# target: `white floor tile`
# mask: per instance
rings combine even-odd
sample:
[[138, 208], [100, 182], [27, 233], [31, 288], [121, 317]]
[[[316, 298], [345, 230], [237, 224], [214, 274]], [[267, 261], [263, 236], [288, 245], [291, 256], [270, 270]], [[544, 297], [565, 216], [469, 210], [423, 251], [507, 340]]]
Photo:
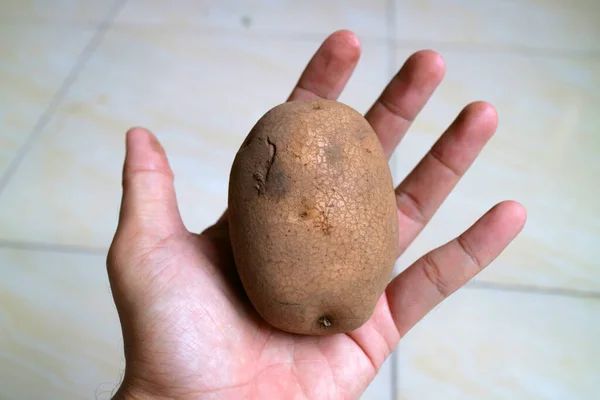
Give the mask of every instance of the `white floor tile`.
[[327, 35], [338, 29], [352, 29], [362, 36], [386, 37], [387, 33], [386, 22], [386, 0], [365, 1], [359, 0], [343, 1], [339, 0], [323, 2], [318, 0], [298, 1], [287, 0], [281, 1], [256, 0], [248, 1], [225, 1], [213, 0], [207, 1], [179, 0], [164, 2], [137, 0], [129, 0], [116, 21], [117, 25], [130, 24], [158, 25], [163, 29], [188, 30], [194, 28], [208, 28], [255, 32], [273, 32]]
[[[91, 59], [34, 148], [27, 156], [0, 199], [0, 237], [9, 239], [107, 247], [113, 234], [119, 206], [124, 133], [130, 126], [143, 125], [155, 131], [164, 144], [175, 172], [178, 195], [185, 222], [191, 230], [199, 231], [215, 221], [225, 207], [229, 170], [234, 155], [243, 139], [260, 116], [270, 108], [285, 100], [310, 56], [318, 48], [320, 41], [236, 38], [206, 38], [134, 29], [111, 32]], [[386, 47], [376, 42], [364, 42], [364, 60], [341, 99], [362, 111], [366, 110], [386, 83]]]
[[23, 144], [76, 63], [79, 56], [94, 34], [93, 30], [68, 27], [4, 24], [0, 23], [0, 103], [0, 176], [4, 173], [14, 158], [17, 151]]
[[[528, 210], [528, 223], [518, 239], [498, 261], [480, 275], [479, 279], [510, 284], [528, 284], [587, 290], [600, 290], [600, 272], [597, 261], [600, 254], [595, 244], [600, 238], [600, 213], [596, 199], [600, 166], [597, 157], [600, 145], [597, 133], [600, 123], [597, 107], [600, 103], [600, 72], [598, 60], [583, 57], [573, 58], [526, 57], [511, 54], [476, 53], [446, 50], [442, 53], [448, 66], [445, 80], [411, 130], [397, 152], [397, 174], [404, 177], [465, 104], [475, 100], [486, 100], [495, 105], [499, 114], [499, 127], [496, 135], [432, 222], [401, 261], [406, 265], [428, 250], [452, 238], [470, 225], [481, 214], [497, 202], [507, 199], [520, 200]], [[398, 66], [411, 51], [398, 49]]]
[[516, 1], [494, 0], [462, 0], [456, 1], [434, 0], [424, 2], [419, 0], [396, 0], [396, 38], [402, 41], [411, 40], [423, 43], [431, 42], [475, 45], [479, 47], [523, 51], [527, 52], [529, 48], [561, 50], [568, 52], [579, 51], [599, 51], [600, 47], [597, 40], [600, 35], [600, 26], [597, 19], [600, 14], [600, 3], [593, 0], [520, 0]]
[[2, 10], [0, 17], [1, 22], [13, 24], [26, 23], [24, 24], [39, 23], [65, 23], [81, 25], [82, 24], [97, 24], [104, 20], [115, 3], [119, 3], [119, 0], [103, 0], [103, 1], [91, 0], [0, 0], [0, 6]]
[[111, 391], [119, 385], [123, 366], [121, 331], [106, 275], [105, 255], [67, 254], [36, 251], [0, 249], [0, 274], [4, 277], [0, 283], [0, 342], [0, 399], [68, 399], [91, 398], [108, 399]]
[[[132, 125], [143, 125], [155, 131], [170, 154], [183, 216], [190, 230], [199, 231], [215, 220], [225, 206], [229, 165], [243, 137], [262, 113], [285, 99], [305, 64], [323, 38], [336, 29], [351, 28], [363, 38], [364, 56], [342, 100], [364, 112], [388, 81], [387, 1], [273, 2], [128, 0], [107, 36], [73, 86], [0, 197], [0, 239], [107, 248], [114, 231], [119, 202], [124, 131]], [[496, 284], [520, 284], [600, 291], [597, 244], [600, 234], [600, 215], [597, 204], [600, 85], [598, 3], [592, 0], [461, 1], [453, 2], [396, 1], [395, 39], [404, 46], [440, 48], [448, 66], [447, 79], [398, 150], [394, 175], [404, 176], [468, 101], [483, 99], [495, 104], [501, 116], [498, 134], [430, 225], [400, 260], [400, 269], [425, 252], [458, 234], [494, 203], [506, 198], [521, 200], [529, 210], [529, 223], [520, 238], [478, 279]], [[362, 398], [393, 399], [390, 380], [398, 378], [397, 399], [590, 399], [597, 391], [600, 326], [597, 322], [600, 300], [470, 289], [457, 293], [405, 337], [398, 352], [399, 374], [393, 378], [389, 359]], [[106, 278], [104, 255], [0, 249], [0, 302], [8, 306], [0, 309], [0, 398], [107, 398], [118, 384], [123, 365], [119, 325]], [[29, 134], [115, 2], [83, 0], [0, 0], [0, 175], [4, 172]], [[397, 48], [397, 65], [410, 53], [406, 48]]]
[[392, 364], [392, 360], [395, 355], [391, 355], [383, 364], [374, 380], [367, 388], [360, 399], [363, 400], [394, 400], [394, 382], [395, 378], [393, 375]]
[[402, 339], [398, 350], [399, 362], [397, 383], [399, 399], [433, 399], [512, 399], [516, 400], [551, 399], [592, 399], [598, 394], [597, 377], [600, 373], [600, 346], [597, 339], [600, 335], [600, 324], [596, 316], [600, 313], [600, 300], [470, 289], [458, 292], [436, 309]]

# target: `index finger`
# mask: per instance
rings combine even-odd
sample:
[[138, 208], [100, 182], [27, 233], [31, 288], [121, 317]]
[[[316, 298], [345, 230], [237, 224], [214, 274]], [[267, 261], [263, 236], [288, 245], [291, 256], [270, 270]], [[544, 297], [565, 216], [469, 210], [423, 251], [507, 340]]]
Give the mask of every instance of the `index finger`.
[[[287, 101], [322, 99], [337, 99], [343, 90], [358, 62], [361, 50], [360, 41], [356, 34], [348, 30], [339, 30], [327, 37], [308, 63]], [[226, 210], [219, 220], [212, 226], [205, 230], [203, 234], [210, 234], [213, 230], [222, 228], [227, 222], [228, 214]]]
[[334, 100], [338, 98], [352, 74], [360, 56], [361, 46], [357, 35], [347, 30], [341, 30], [333, 33], [325, 40], [310, 60], [289, 97], [287, 101], [300, 100], [327, 99]]
[[467, 230], [455, 239], [433, 250], [418, 260], [391, 281], [386, 290], [387, 298], [391, 313], [401, 337], [407, 332], [430, 311], [442, 301], [464, 285], [498, 256], [520, 232], [526, 222], [526, 212], [523, 206], [513, 201], [507, 201], [496, 205]]

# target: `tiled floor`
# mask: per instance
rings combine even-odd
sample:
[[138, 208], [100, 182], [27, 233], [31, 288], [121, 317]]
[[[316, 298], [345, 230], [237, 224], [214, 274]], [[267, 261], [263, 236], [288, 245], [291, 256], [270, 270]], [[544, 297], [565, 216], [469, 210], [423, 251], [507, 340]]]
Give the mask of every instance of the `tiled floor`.
[[182, 212], [188, 229], [199, 231], [213, 221], [224, 208], [229, 167], [236, 149], [252, 124], [270, 107], [284, 100], [307, 60], [327, 34], [339, 28], [351, 28], [361, 36], [364, 51], [361, 62], [341, 100], [364, 112], [408, 54], [422, 48], [434, 48], [444, 56], [447, 66], [446, 79], [396, 153], [393, 172], [397, 179], [405, 175], [466, 102], [482, 99], [494, 103], [500, 114], [499, 132], [430, 225], [399, 261], [400, 269], [427, 250], [455, 236], [495, 202], [510, 197], [521, 201], [528, 208], [529, 221], [521, 237], [467, 288], [449, 299], [404, 338], [395, 359], [391, 357], [363, 398], [382, 399], [590, 399], [600, 392], [596, 377], [600, 374], [600, 252], [599, 163], [600, 145], [600, 3], [593, 0], [391, 1], [191, 1], [0, 0], [0, 273], [0, 398], [16, 399], [109, 397], [123, 370], [120, 332], [104, 269], [104, 255], [113, 233], [119, 204], [124, 131], [135, 124], [155, 130], [170, 156]]

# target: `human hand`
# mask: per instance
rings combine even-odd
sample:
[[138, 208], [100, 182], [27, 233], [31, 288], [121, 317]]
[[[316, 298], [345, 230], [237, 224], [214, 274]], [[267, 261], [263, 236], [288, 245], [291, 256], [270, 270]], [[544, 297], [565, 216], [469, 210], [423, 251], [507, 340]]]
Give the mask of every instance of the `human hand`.
[[[127, 133], [127, 151], [123, 174], [123, 196], [119, 224], [107, 260], [108, 272], [123, 331], [126, 365], [123, 382], [115, 398], [161, 398], [278, 399], [297, 398], [320, 399], [351, 399], [359, 397], [404, 334], [440, 302], [468, 281], [495, 258], [523, 228], [526, 216], [523, 206], [514, 202], [504, 202], [495, 206], [459, 237], [425, 255], [391, 281], [367, 323], [353, 332], [321, 337], [299, 336], [274, 329], [260, 318], [247, 299], [236, 272], [229, 241], [227, 212], [201, 235], [188, 232], [180, 218], [173, 183], [173, 176], [162, 147], [149, 132], [136, 127]], [[492, 106], [478, 101], [468, 105], [396, 190], [399, 222], [399, 255], [403, 252], [425, 226], [497, 128], [497, 116]], [[421, 51], [410, 57], [366, 115], [389, 157], [443, 77], [444, 63], [439, 55], [431, 51]], [[355, 34], [340, 30], [326, 40], [309, 63], [289, 99], [337, 99], [359, 59], [360, 46]]]

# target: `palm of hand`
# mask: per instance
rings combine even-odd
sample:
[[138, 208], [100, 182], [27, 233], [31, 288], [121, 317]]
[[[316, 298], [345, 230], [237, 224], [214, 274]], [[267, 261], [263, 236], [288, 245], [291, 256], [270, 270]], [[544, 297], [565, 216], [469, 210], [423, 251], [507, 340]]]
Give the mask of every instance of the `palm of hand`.
[[[124, 178], [124, 193], [120, 222], [108, 259], [108, 271], [123, 330], [127, 367], [123, 384], [117, 396], [124, 398], [270, 398], [348, 399], [358, 397], [374, 377], [378, 369], [403, 335], [434, 306], [465, 283], [496, 256], [516, 235], [524, 223], [525, 216], [520, 204], [509, 202], [498, 205], [458, 238], [424, 256], [391, 282], [368, 322], [354, 332], [324, 337], [312, 337], [290, 334], [272, 328], [257, 315], [245, 295], [236, 273], [230, 248], [226, 215], [201, 235], [190, 234], [183, 225], [177, 209], [171, 172], [162, 149], [154, 137], [139, 128], [128, 133]], [[495, 130], [495, 116], [488, 105], [476, 104], [467, 107], [424, 159], [397, 189], [401, 250], [405, 249], [423, 227]], [[410, 124], [406, 113], [416, 114], [441, 79], [439, 56], [427, 51], [417, 54], [408, 61], [367, 115], [388, 156]], [[328, 38], [309, 64], [290, 98], [338, 97], [358, 58], [358, 45], [352, 33], [341, 31]], [[421, 70], [431, 74], [423, 78]]]
[[[170, 388], [164, 396], [181, 397], [256, 398], [284, 399], [289, 398], [353, 398], [363, 391], [376, 374], [378, 366], [385, 359], [398, 335], [384, 298], [378, 305], [374, 318], [356, 332], [324, 337], [313, 337], [290, 334], [273, 328], [259, 317], [246, 298], [240, 283], [234, 276], [234, 268], [224, 229], [216, 226], [203, 236], [185, 234], [162, 243], [144, 256], [144, 263], [154, 267], [153, 276], [142, 300], [143, 315], [138, 315], [140, 327], [135, 328], [137, 340], [142, 346], [129, 349], [135, 372], [125, 379], [155, 394], [163, 394], [155, 388]], [[124, 321], [124, 328], [130, 325]]]

